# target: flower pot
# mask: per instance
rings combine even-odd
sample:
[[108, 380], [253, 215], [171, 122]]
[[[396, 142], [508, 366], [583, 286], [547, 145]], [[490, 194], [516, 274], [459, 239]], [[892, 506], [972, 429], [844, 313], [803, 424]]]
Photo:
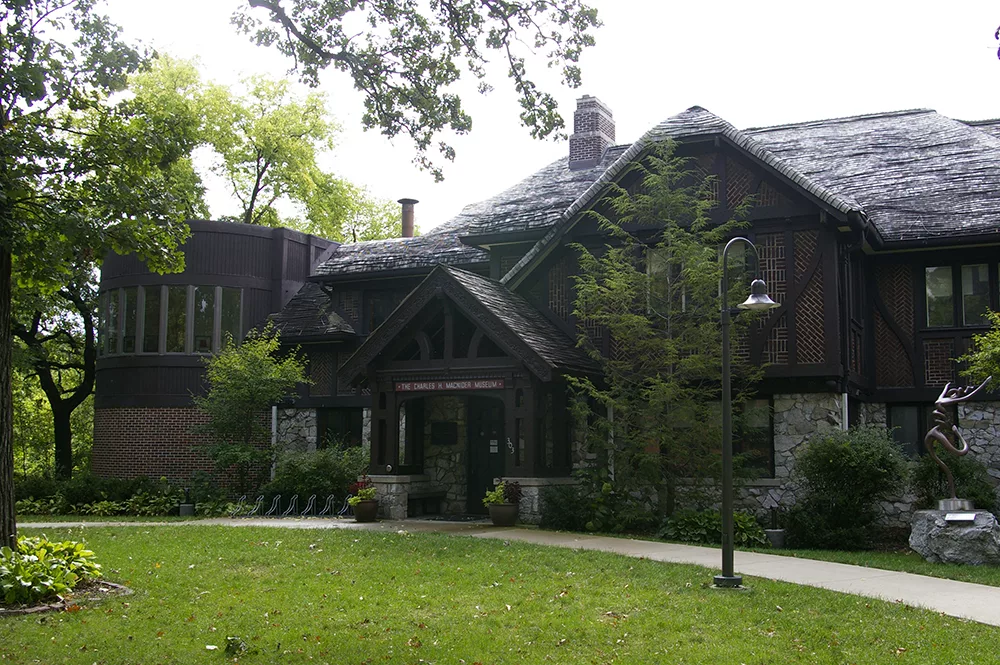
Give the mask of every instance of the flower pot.
[[376, 499], [371, 499], [367, 500], [362, 500], [353, 506], [354, 515], [357, 522], [371, 522], [376, 521], [378, 511], [379, 503]]
[[772, 547], [776, 549], [781, 549], [785, 547], [785, 543], [786, 533], [785, 529], [765, 529], [764, 532]]
[[490, 516], [492, 521], [495, 526], [514, 526], [517, 520], [518, 514], [518, 505], [513, 503], [502, 503], [500, 504], [490, 504], [488, 507]]

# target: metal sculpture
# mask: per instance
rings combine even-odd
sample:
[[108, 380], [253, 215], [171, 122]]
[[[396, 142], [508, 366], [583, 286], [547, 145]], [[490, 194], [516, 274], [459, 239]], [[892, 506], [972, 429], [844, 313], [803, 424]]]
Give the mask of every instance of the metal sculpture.
[[[957, 499], [954, 479], [951, 469], [936, 455], [934, 442], [940, 443], [945, 450], [957, 456], [963, 456], [968, 453], [969, 447], [956, 424], [952, 422], [947, 408], [969, 399], [977, 393], [993, 378], [989, 377], [978, 386], [974, 388], [970, 386], [951, 388], [951, 382], [945, 385], [940, 396], [936, 400], [933, 415], [934, 426], [928, 432], [923, 441], [928, 454], [944, 472], [948, 482], [948, 488], [952, 501]], [[957, 441], [957, 445], [952, 442], [952, 436]]]

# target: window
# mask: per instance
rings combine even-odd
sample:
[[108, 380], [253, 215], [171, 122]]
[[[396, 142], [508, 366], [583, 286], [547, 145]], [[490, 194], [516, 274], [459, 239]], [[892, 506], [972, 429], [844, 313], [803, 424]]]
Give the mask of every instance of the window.
[[647, 297], [647, 310], [663, 316], [669, 316], [671, 312], [677, 311], [684, 312], [687, 306], [687, 292], [680, 283], [681, 266], [671, 261], [666, 251], [651, 248], [646, 251]]
[[947, 266], [925, 268], [926, 298], [927, 327], [945, 327], [954, 325], [953, 282], [952, 268]]
[[107, 320], [107, 334], [105, 338], [105, 353], [110, 354], [115, 354], [119, 353], [118, 341], [119, 323], [119, 290], [116, 289], [109, 292], [108, 297]]
[[989, 310], [990, 302], [989, 270], [987, 264], [962, 265], [962, 299], [963, 323], [967, 326], [987, 324], [986, 314]]
[[102, 292], [100, 296], [98, 311], [97, 346], [97, 351], [98, 355], [104, 355], [104, 348], [106, 343], [107, 333], [107, 317], [109, 292]]
[[738, 424], [738, 431], [734, 437], [734, 453], [742, 455], [744, 467], [756, 470], [762, 477], [774, 477], [774, 462], [772, 405], [769, 399], [748, 400], [744, 406], [742, 416]]
[[924, 453], [923, 440], [929, 428], [929, 421], [934, 406], [921, 404], [888, 404], [887, 409], [887, 425], [892, 431], [892, 437], [908, 457], [916, 458]]
[[172, 286], [167, 288], [166, 344], [164, 349], [169, 353], [182, 353], [186, 351], [187, 305], [187, 286]]
[[157, 353], [159, 350], [160, 328], [161, 292], [161, 286], [143, 287], [144, 298], [143, 311], [143, 332], [142, 353]]
[[194, 291], [193, 332], [193, 353], [211, 353], [213, 349], [213, 336], [215, 313], [215, 287], [195, 286]]
[[122, 345], [121, 353], [134, 353], [136, 345], [137, 303], [138, 287], [129, 287], [123, 289]]
[[224, 348], [230, 339], [238, 341], [242, 338], [241, 331], [241, 297], [242, 293], [240, 289], [222, 287], [221, 292], [221, 315], [220, 348]]

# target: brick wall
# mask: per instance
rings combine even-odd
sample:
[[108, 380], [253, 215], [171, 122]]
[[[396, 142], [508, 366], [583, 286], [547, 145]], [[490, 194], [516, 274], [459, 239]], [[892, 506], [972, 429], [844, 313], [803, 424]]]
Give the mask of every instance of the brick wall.
[[585, 95], [578, 100], [574, 116], [574, 132], [570, 139], [570, 149], [569, 160], [570, 168], [588, 168], [597, 164], [603, 156], [605, 150], [615, 142], [615, 126], [611, 110], [595, 97]]
[[206, 416], [195, 408], [139, 407], [94, 409], [94, 438], [92, 454], [92, 471], [100, 477], [130, 478], [144, 476], [156, 479], [163, 477], [176, 482], [188, 482], [196, 471], [211, 472], [215, 466], [202, 447], [207, 441], [204, 435], [196, 434], [191, 430], [206, 421]]

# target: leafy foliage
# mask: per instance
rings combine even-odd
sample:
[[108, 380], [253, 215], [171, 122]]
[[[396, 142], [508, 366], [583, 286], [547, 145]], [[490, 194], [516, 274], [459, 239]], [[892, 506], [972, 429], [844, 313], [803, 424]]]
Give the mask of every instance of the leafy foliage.
[[[591, 31], [600, 25], [596, 11], [579, 0], [557, 0], [550, 2], [433, 3], [429, 6], [388, 0], [362, 3], [318, 2], [311, 0], [249, 0], [248, 8], [238, 10], [232, 19], [238, 28], [260, 45], [272, 45], [295, 60], [304, 81], [318, 86], [320, 72], [329, 66], [350, 76], [356, 89], [365, 94], [364, 128], [376, 128], [389, 139], [402, 133], [410, 136], [419, 151], [415, 161], [441, 179], [441, 171], [426, 154], [435, 139], [447, 129], [461, 135], [471, 130], [472, 122], [452, 88], [465, 69], [478, 80], [482, 94], [493, 88], [487, 81], [489, 52], [497, 51], [520, 98], [522, 123], [539, 139], [559, 132], [565, 126], [553, 96], [539, 88], [529, 75], [526, 51], [543, 52], [550, 67], [560, 68], [563, 83], [574, 88], [580, 85], [579, 59], [583, 49], [595, 43]], [[453, 160], [455, 150], [443, 140], [437, 146], [442, 157]]]
[[94, 554], [81, 543], [71, 541], [53, 542], [41, 537], [22, 537], [17, 540], [17, 548], [0, 547], [0, 600], [9, 605], [33, 603], [71, 591], [79, 581], [101, 577], [100, 566], [94, 560]]
[[295, 386], [309, 381], [305, 374], [305, 362], [294, 353], [279, 358], [280, 336], [270, 323], [262, 330], [250, 332], [242, 344], [236, 345], [231, 339], [219, 354], [206, 360], [206, 377], [209, 387], [206, 395], [194, 399], [196, 406], [208, 416], [208, 422], [198, 429], [211, 439], [208, 451], [220, 473], [232, 468], [236, 474], [236, 492], [242, 494], [259, 485], [276, 452], [269, 446], [269, 430], [264, 424], [268, 408], [294, 396]]
[[974, 336], [969, 352], [957, 359], [959, 363], [966, 364], [966, 369], [961, 373], [977, 382], [983, 380], [990, 376], [994, 376], [994, 381], [1000, 380], [1000, 312], [992, 311], [987, 311], [986, 315], [991, 328], [985, 332]]
[[522, 494], [522, 490], [519, 483], [511, 481], [502, 481], [497, 484], [493, 490], [488, 490], [485, 495], [482, 501], [484, 506], [488, 506], [498, 504], [519, 504]]
[[[632, 512], [629, 521], [649, 510], [645, 497], [656, 496], [653, 506], [663, 515], [673, 512], [680, 479], [715, 477], [719, 472], [721, 352], [719, 280], [723, 274], [718, 247], [743, 224], [735, 220], [713, 223], [710, 213], [715, 204], [710, 181], [692, 170], [688, 160], [674, 156], [672, 144], [664, 144], [633, 165], [622, 181], [632, 186], [614, 186], [598, 208], [611, 211], [608, 216], [591, 212], [610, 240], [600, 253], [578, 244], [581, 272], [576, 278], [576, 317], [590, 326], [603, 326], [612, 340], [615, 352], [605, 357], [584, 331], [578, 341], [602, 367], [603, 381], [569, 378], [577, 397], [574, 408], [577, 422], [588, 422], [586, 445], [596, 458], [588, 482], [593, 528], [606, 530], [619, 520], [618, 511]], [[734, 406], [744, 403], [761, 371], [733, 358]], [[742, 294], [734, 287], [733, 301]]]
[[[688, 542], [715, 544], [722, 544], [722, 517], [719, 511], [704, 511], [684, 510], [677, 512], [665, 520], [657, 534], [658, 538]], [[734, 515], [734, 545], [745, 547], [769, 547], [770, 543], [763, 529], [754, 516], [746, 512], [736, 511]]]
[[347, 447], [339, 446], [307, 452], [289, 452], [279, 455], [273, 480], [262, 488], [262, 492], [267, 495], [281, 494], [287, 498], [297, 494], [301, 499], [315, 494], [321, 499], [331, 495], [343, 498], [347, 496], [352, 485], [366, 470], [368, 461], [361, 446]]
[[[948, 455], [942, 459], [950, 468], [954, 476], [956, 492], [959, 497], [971, 500], [976, 507], [997, 514], [998, 504], [993, 482], [984, 465], [973, 457], [967, 456], [960, 457]], [[941, 499], [951, 498], [948, 489], [947, 481], [942, 471], [930, 456], [922, 455], [912, 470], [911, 485], [917, 496], [917, 505], [922, 508], [936, 507], [936, 502]]]
[[802, 481], [807, 493], [788, 513], [789, 540], [793, 547], [811, 547], [837, 549], [863, 548], [871, 545], [874, 523], [878, 517], [877, 502], [899, 492], [904, 485], [906, 477], [905, 459], [885, 427], [863, 426], [846, 431], [834, 430], [814, 436], [796, 456], [796, 474]]
[[368, 476], [366, 475], [359, 481], [354, 484], [351, 490], [351, 495], [348, 499], [349, 505], [353, 507], [358, 505], [362, 501], [372, 500], [376, 498], [377, 493], [377, 489]]

